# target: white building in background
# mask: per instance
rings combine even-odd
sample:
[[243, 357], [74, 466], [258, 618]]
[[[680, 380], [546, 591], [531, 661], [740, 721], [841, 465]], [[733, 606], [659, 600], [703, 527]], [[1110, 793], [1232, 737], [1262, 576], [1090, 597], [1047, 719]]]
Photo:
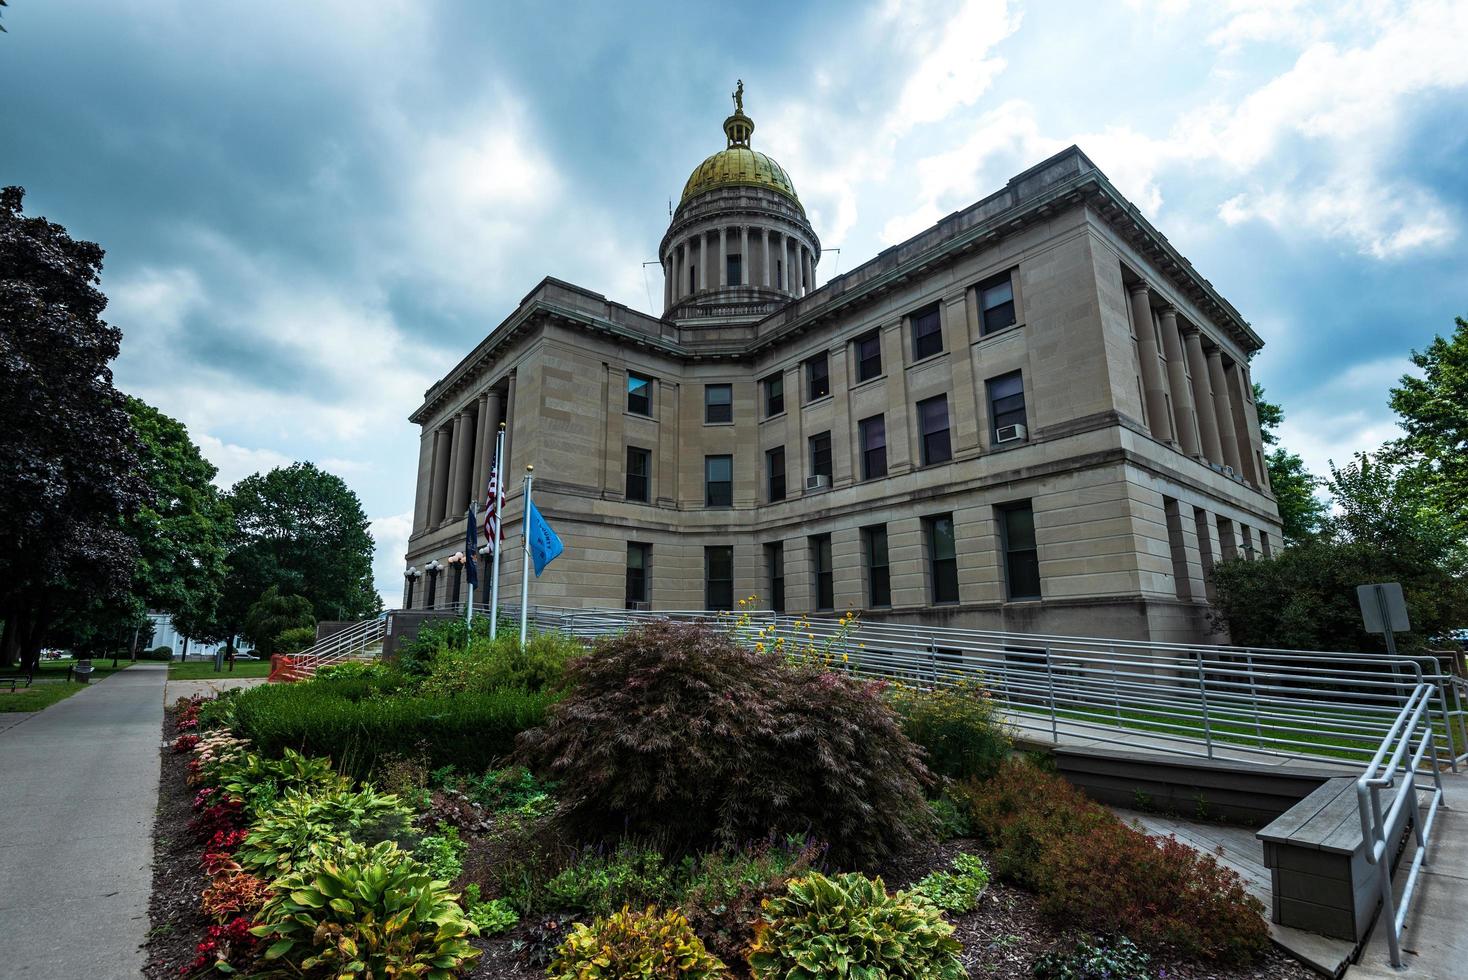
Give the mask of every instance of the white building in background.
[[[153, 639], [146, 649], [153, 649], [163, 645], [171, 648], [175, 659], [179, 659], [184, 653], [184, 636], [177, 631], [169, 614], [158, 612], [149, 612], [148, 617], [153, 627]], [[202, 659], [214, 656], [226, 646], [223, 642], [207, 643], [190, 639], [188, 642], [187, 655]]]

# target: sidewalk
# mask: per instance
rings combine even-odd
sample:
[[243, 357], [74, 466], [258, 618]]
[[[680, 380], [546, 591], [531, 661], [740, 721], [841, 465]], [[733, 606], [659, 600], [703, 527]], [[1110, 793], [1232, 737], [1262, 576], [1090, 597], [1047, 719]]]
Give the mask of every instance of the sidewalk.
[[165, 664], [138, 663], [0, 733], [0, 936], [5, 936], [5, 953], [0, 958], [0, 978], [134, 980], [141, 972], [151, 890], [152, 832], [157, 802]]

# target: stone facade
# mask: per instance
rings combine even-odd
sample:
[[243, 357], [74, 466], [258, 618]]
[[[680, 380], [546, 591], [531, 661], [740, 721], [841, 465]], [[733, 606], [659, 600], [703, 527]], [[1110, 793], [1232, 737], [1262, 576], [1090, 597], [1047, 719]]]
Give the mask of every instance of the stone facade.
[[[820, 245], [791, 189], [761, 184], [689, 187], [663, 242], [665, 316], [652, 318], [570, 284], [547, 278], [428, 394], [411, 419], [422, 427], [414, 527], [407, 556], [414, 608], [456, 599], [458, 568], [420, 575], [462, 547], [463, 512], [473, 494], [482, 501], [498, 424], [507, 423], [507, 536], [501, 599], [512, 603], [519, 588], [521, 485], [526, 464], [535, 465], [535, 501], [567, 548], [532, 587], [533, 602], [554, 606], [701, 609], [751, 595], [792, 612], [861, 610], [866, 618], [1019, 631], [1177, 641], [1207, 640], [1208, 568], [1223, 557], [1269, 553], [1280, 544], [1279, 517], [1267, 480], [1247, 358], [1263, 344], [1243, 319], [1074, 147], [1011, 179], [1004, 189], [816, 289]], [[783, 500], [771, 482], [777, 453], [783, 455]]]

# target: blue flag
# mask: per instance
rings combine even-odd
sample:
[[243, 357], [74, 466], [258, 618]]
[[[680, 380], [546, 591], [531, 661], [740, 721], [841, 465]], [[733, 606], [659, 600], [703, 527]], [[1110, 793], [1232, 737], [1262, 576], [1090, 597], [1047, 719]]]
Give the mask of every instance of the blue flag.
[[536, 577], [540, 576], [544, 567], [560, 555], [564, 551], [562, 542], [537, 509], [532, 501], [529, 506], [527, 521], [530, 548]]
[[477, 539], [476, 516], [472, 504], [467, 513], [467, 526], [465, 548], [467, 582], [471, 586], [478, 588], [478, 544]]

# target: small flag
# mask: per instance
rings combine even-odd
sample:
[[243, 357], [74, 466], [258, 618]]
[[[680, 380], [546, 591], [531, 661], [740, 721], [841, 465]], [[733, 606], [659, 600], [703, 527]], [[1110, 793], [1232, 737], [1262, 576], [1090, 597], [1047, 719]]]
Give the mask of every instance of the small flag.
[[466, 562], [466, 575], [468, 584], [472, 587], [478, 587], [478, 559], [477, 524], [474, 506], [471, 504], [467, 512], [466, 540], [464, 553]]
[[540, 576], [545, 566], [563, 553], [563, 544], [532, 502], [528, 508], [527, 521], [528, 539], [536, 577]]
[[487, 489], [486, 509], [483, 524], [484, 537], [492, 552], [497, 550], [499, 542], [503, 540], [503, 534], [498, 507], [499, 498], [498, 477], [498, 460], [492, 469]]

